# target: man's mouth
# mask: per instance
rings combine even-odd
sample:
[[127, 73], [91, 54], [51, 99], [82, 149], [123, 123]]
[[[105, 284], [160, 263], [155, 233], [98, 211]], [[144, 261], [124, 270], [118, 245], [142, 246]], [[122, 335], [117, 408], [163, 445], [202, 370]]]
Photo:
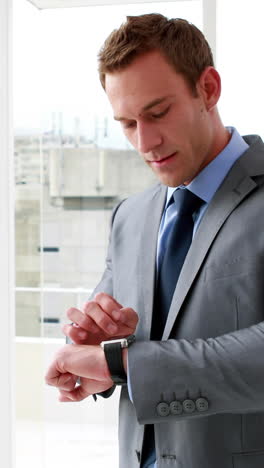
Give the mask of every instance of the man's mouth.
[[162, 166], [167, 164], [170, 163], [173, 158], [176, 154], [177, 153], [173, 153], [169, 155], [157, 160], [156, 159], [152, 160], [149, 161], [150, 164], [155, 167], [162, 167]]

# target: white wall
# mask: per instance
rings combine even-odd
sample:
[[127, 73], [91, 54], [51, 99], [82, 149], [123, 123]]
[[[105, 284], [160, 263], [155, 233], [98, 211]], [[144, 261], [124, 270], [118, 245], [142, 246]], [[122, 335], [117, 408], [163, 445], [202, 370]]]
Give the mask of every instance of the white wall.
[[53, 387], [45, 386], [44, 375], [57, 350], [61, 348], [65, 343], [64, 339], [40, 338], [16, 338], [16, 385], [17, 389], [16, 396], [16, 415], [18, 420], [25, 420], [49, 423], [53, 422], [69, 424], [86, 424], [84, 423], [117, 426], [118, 411], [119, 389], [117, 389], [111, 399], [104, 399], [99, 396], [96, 404], [91, 397], [79, 403], [62, 403], [58, 401], [58, 391]]

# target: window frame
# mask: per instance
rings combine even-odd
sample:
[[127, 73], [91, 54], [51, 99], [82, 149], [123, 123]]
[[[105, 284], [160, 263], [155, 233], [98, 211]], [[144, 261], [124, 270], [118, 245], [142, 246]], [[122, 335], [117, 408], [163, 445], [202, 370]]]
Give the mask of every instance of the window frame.
[[5, 384], [1, 386], [0, 397], [0, 407], [1, 421], [0, 428], [1, 450], [1, 463], [8, 468], [14, 466], [14, 394], [15, 390], [14, 383], [14, 362], [15, 314], [14, 291], [15, 280], [14, 271], [14, 192], [13, 147], [12, 110], [12, 0], [1, 0], [0, 5], [0, 81], [1, 85], [0, 92], [0, 214], [0, 226], [5, 227], [0, 230], [0, 250], [1, 266], [0, 273], [2, 318], [1, 319], [2, 335], [0, 343], [1, 359], [1, 371]]
[[[145, 3], [169, 2], [186, 1], [196, 1], [194, 0], [27, 0], [32, 4], [39, 9], [61, 8], [78, 7], [83, 7], [109, 5], [128, 4], [132, 3], [136, 4]], [[208, 40], [212, 49], [213, 54], [216, 64], [216, 27], [217, 5], [218, 0], [202, 0], [203, 18], [203, 31]]]

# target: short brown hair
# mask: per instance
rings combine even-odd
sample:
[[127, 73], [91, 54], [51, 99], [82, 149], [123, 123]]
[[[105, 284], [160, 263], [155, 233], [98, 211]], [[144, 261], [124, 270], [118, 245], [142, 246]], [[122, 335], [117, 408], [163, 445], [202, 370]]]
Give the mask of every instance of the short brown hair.
[[105, 41], [98, 55], [99, 63], [99, 76], [103, 87], [105, 87], [105, 74], [124, 69], [127, 66], [138, 56], [156, 49], [162, 53], [168, 62], [174, 67], [175, 71], [182, 74], [186, 79], [190, 86], [192, 91], [196, 92], [196, 84], [203, 70], [208, 66], [214, 66], [212, 53], [209, 45], [204, 36], [199, 29], [187, 21], [182, 19], [169, 19], [160, 14], [153, 13], [136, 16], [128, 16], [126, 22], [121, 25], [119, 29], [114, 30]]

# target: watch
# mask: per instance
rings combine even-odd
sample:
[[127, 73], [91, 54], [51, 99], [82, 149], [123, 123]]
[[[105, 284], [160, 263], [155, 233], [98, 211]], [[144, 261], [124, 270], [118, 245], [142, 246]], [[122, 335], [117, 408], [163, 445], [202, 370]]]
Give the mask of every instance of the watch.
[[117, 339], [106, 341], [101, 342], [100, 346], [103, 348], [108, 366], [113, 382], [117, 385], [125, 385], [127, 382], [127, 376], [123, 366], [122, 349], [127, 348], [135, 341], [135, 335], [131, 335], [125, 338]]

